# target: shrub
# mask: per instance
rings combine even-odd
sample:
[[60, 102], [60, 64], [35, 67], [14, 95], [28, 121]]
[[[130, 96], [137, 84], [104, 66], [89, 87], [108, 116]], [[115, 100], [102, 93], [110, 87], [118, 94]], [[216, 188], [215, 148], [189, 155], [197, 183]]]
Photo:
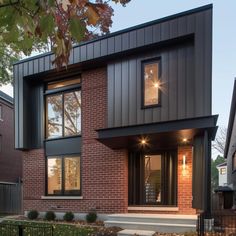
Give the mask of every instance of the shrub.
[[90, 211], [86, 216], [86, 221], [89, 223], [94, 223], [95, 222], [97, 218], [97, 214], [96, 211], [92, 210], [94, 211]]
[[28, 219], [33, 220], [38, 218], [39, 214], [40, 213], [36, 210], [30, 210], [27, 215]]
[[66, 212], [63, 217], [64, 220], [68, 222], [72, 221], [74, 218], [74, 214], [71, 212]]
[[44, 220], [51, 221], [55, 220], [56, 216], [54, 212], [52, 211], [47, 211], [44, 218], [46, 219]]

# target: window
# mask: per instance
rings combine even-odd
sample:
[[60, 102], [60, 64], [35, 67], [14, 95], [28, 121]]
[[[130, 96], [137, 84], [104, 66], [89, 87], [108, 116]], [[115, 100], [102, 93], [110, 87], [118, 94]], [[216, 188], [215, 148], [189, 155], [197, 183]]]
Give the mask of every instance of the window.
[[160, 104], [160, 60], [156, 60], [158, 61], [146, 62], [144, 62], [143, 65], [143, 106], [145, 107], [161, 105]]
[[1, 104], [0, 107], [0, 121], [3, 121], [2, 106]]
[[232, 159], [232, 171], [236, 171], [236, 152], [235, 152]]
[[80, 161], [80, 157], [78, 156], [57, 156], [53, 157], [48, 157], [47, 160], [47, 194], [50, 195], [81, 195], [81, 187], [80, 183], [81, 179], [80, 172], [81, 174]]
[[[81, 90], [66, 91], [66, 86], [71, 85], [75, 80], [71, 81], [52, 83], [48, 85], [48, 89], [60, 88], [65, 86], [65, 90], [61, 92], [51, 93], [46, 96], [46, 108], [47, 112], [46, 127], [46, 138], [50, 139], [53, 138], [68, 137], [66, 136], [81, 135]], [[81, 82], [77, 79], [76, 82]]]
[[220, 170], [220, 174], [223, 175], [227, 174], [226, 173], [226, 168], [221, 168]]

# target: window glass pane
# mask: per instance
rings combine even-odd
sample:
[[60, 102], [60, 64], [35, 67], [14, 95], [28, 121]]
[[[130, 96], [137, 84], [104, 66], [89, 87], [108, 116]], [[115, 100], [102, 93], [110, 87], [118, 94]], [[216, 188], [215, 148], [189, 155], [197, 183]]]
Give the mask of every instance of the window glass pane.
[[222, 168], [221, 167], [220, 172], [222, 175], [226, 174], [226, 168]]
[[65, 193], [73, 195], [74, 194], [78, 194], [80, 189], [80, 158], [78, 157], [67, 157], [64, 159], [65, 167]]
[[81, 91], [76, 91], [72, 92], [66, 93], [64, 95], [64, 127], [65, 125], [64, 135], [67, 136], [76, 135], [81, 134]]
[[68, 86], [73, 85], [77, 85], [81, 83], [81, 79], [79, 78], [71, 80], [67, 80], [52, 82], [48, 83], [47, 88], [48, 90], [55, 89]]
[[161, 203], [161, 155], [146, 155], [145, 158], [145, 166], [144, 170], [145, 174], [144, 178], [145, 178], [144, 182], [145, 182], [146, 203]]
[[47, 138], [52, 138], [61, 137], [62, 135], [62, 95], [56, 95], [54, 96], [48, 96], [46, 100], [47, 105]]
[[150, 64], [146, 64], [144, 67], [144, 105], [146, 106], [153, 105], [157, 105], [159, 102], [159, 90], [160, 82], [158, 76], [159, 72], [157, 71], [159, 70], [158, 65], [160, 64], [156, 63], [152, 63]]
[[48, 194], [59, 195], [63, 192], [61, 192], [62, 188], [62, 170], [61, 166], [62, 163], [61, 158], [48, 158], [48, 171], [47, 169], [48, 177]]

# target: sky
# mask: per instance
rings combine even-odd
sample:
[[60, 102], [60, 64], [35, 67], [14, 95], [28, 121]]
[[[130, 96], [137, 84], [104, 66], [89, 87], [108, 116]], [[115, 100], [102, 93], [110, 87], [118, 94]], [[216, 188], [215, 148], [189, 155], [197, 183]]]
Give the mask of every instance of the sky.
[[[113, 25], [110, 32], [113, 32], [153, 20], [198, 7], [208, 4], [213, 3], [213, 59], [212, 88], [213, 92], [212, 101], [212, 114], [219, 114], [218, 126], [223, 127], [227, 127], [232, 94], [234, 79], [236, 76], [236, 67], [235, 63], [236, 47], [236, 0], [226, 0], [228, 1], [218, 0], [213, 1], [207, 0], [167, 0], [163, 1], [157, 0], [132, 0], [126, 7], [116, 4], [111, 4], [114, 10]], [[0, 89], [12, 96], [13, 91], [10, 85], [0, 88]]]

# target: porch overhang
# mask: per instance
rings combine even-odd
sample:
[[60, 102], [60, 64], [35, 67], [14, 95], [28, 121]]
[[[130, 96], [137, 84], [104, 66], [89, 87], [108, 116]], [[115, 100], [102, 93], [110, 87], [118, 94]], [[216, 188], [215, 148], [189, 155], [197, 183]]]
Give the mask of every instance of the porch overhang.
[[138, 148], [142, 139], [147, 139], [147, 146], [152, 147], [163, 149], [168, 148], [175, 148], [179, 144], [183, 144], [183, 139], [187, 139], [188, 144], [191, 144], [194, 136], [199, 135], [203, 135], [205, 130], [207, 130], [210, 138], [214, 140], [216, 133], [218, 127], [216, 126], [218, 115], [202, 117], [195, 118], [162, 122], [155, 123], [121, 127], [110, 128], [95, 130], [98, 132], [98, 136], [97, 140], [109, 147], [113, 149], [118, 149], [125, 148], [129, 149]]

